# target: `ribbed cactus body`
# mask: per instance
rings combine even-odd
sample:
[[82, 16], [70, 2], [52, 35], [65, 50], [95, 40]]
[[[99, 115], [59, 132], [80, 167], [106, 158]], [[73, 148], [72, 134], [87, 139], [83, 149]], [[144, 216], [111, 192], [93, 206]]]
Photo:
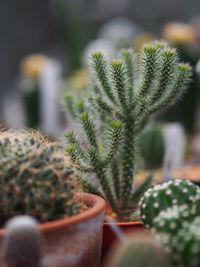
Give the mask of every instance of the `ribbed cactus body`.
[[151, 123], [144, 129], [139, 138], [139, 148], [141, 157], [144, 163], [144, 168], [148, 170], [154, 170], [162, 167], [164, 159], [165, 151], [164, 137], [161, 125], [160, 125], [156, 123]]
[[177, 179], [158, 185], [157, 185], [147, 191], [142, 199], [140, 203], [141, 211], [141, 217], [144, 223], [148, 226], [153, 226], [153, 220], [158, 216], [161, 211], [165, 211], [169, 208], [175, 205], [190, 205], [195, 202], [200, 194], [200, 189], [195, 185], [191, 182], [187, 180], [182, 180]]
[[52, 143], [46, 143], [46, 141], [40, 138], [40, 136], [29, 133], [6, 132], [0, 134], [0, 226], [8, 219], [16, 215], [23, 214], [31, 215], [37, 218], [41, 221], [45, 221], [57, 219], [66, 215], [71, 215], [78, 212], [79, 206], [74, 199], [74, 190], [73, 171], [68, 159], [63, 153], [61, 148], [58, 144]]
[[113, 258], [111, 254], [111, 258], [106, 266], [107, 267], [133, 267], [131, 266], [138, 267], [165, 267], [169, 266], [168, 263], [167, 255], [165, 254], [163, 250], [156, 241], [156, 240], [152, 238], [152, 239], [147, 236], [143, 236], [137, 237], [131, 238], [125, 243], [120, 245], [117, 249], [113, 251]]

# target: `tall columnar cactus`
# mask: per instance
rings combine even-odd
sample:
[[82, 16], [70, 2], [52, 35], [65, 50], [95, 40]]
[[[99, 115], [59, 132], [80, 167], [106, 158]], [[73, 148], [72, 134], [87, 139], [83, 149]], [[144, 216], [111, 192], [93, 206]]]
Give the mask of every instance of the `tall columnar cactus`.
[[154, 224], [153, 221], [160, 213], [160, 212], [165, 211], [169, 208], [173, 207], [175, 205], [191, 205], [196, 202], [200, 194], [200, 189], [195, 185], [191, 182], [187, 180], [182, 180], [177, 179], [158, 185], [154, 186], [154, 187], [147, 190], [144, 195], [140, 202], [141, 213], [141, 217], [146, 226], [151, 226]]
[[[92, 61], [93, 79], [96, 96], [91, 99], [97, 112], [91, 112], [90, 108], [80, 114], [80, 121], [86, 137], [84, 148], [82, 148], [74, 132], [67, 133], [66, 137], [68, 144], [66, 148], [67, 153], [83, 173], [89, 173], [94, 175], [95, 184], [90, 180], [86, 179], [81, 176], [82, 182], [86, 189], [104, 196], [113, 210], [117, 213], [119, 219], [129, 216], [133, 208], [133, 201], [135, 205], [151, 182], [151, 177], [148, 177], [146, 181], [134, 192], [132, 190], [135, 168], [134, 164], [138, 148], [138, 137], [151, 116], [159, 111], [164, 109], [175, 103], [180, 96], [184, 93], [191, 75], [191, 67], [187, 64], [179, 63], [177, 51], [171, 48], [165, 43], [156, 42], [144, 46], [138, 61], [136, 55], [130, 50], [126, 50], [122, 52], [121, 58], [110, 63], [105, 58], [102, 52], [98, 51], [92, 54]], [[104, 127], [100, 133], [94, 119], [101, 117], [104, 121]]]
[[125, 243], [118, 245], [118, 247], [113, 250], [105, 267], [133, 267], [131, 266], [138, 267], [168, 267], [169, 265], [168, 255], [166, 254], [162, 248], [156, 241], [154, 238], [151, 238], [145, 235], [146, 236], [137, 236], [133, 238], [129, 238]]
[[6, 225], [6, 234], [5, 238], [3, 242], [3, 255], [5, 263], [7, 267], [41, 267], [42, 249], [42, 243], [40, 234], [35, 220], [28, 216], [17, 216], [14, 218], [9, 220]]
[[139, 138], [139, 151], [144, 164], [144, 168], [147, 170], [152, 171], [162, 167], [164, 159], [165, 153], [165, 148], [164, 137], [162, 127], [161, 125], [155, 122], [151, 122], [142, 132]]
[[16, 215], [23, 214], [31, 215], [37, 218], [41, 221], [48, 221], [75, 214], [79, 211], [79, 204], [74, 200], [75, 186], [73, 177], [74, 175], [69, 159], [64, 154], [61, 147], [55, 143], [48, 143], [38, 135], [25, 132], [4, 132], [0, 134], [0, 226], [8, 219]]

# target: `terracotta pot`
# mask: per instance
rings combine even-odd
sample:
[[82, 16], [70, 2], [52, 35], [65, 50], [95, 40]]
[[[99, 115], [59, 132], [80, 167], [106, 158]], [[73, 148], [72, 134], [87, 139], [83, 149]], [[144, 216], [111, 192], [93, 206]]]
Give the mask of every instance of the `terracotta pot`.
[[[98, 267], [100, 263], [102, 240], [102, 225], [104, 217], [105, 204], [104, 200], [97, 196], [85, 193], [78, 193], [76, 197], [78, 201], [82, 201], [89, 209], [77, 215], [52, 222], [42, 224], [38, 225], [44, 238], [44, 255], [42, 267], [80, 267], [84, 266], [91, 267]], [[0, 229], [0, 246], [2, 241], [5, 231]], [[0, 255], [0, 266], [2, 267], [2, 255]]]
[[118, 226], [123, 233], [134, 235], [132, 234], [146, 233], [148, 234], [149, 232], [142, 222], [138, 221], [134, 222], [118, 222], [108, 223], [104, 222], [103, 227], [103, 235], [102, 254], [102, 258], [104, 258], [113, 244], [120, 241], [119, 239], [113, 230], [112, 225], [117, 226]]

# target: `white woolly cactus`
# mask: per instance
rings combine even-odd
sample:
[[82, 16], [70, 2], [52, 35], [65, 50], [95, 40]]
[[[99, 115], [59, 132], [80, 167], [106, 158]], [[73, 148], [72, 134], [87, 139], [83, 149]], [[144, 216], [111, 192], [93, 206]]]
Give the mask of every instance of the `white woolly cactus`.
[[17, 216], [14, 218], [9, 220], [6, 225], [6, 235], [5, 239], [3, 243], [3, 248], [4, 260], [7, 267], [40, 267], [41, 263], [42, 252], [42, 248], [41, 237], [37, 226], [37, 222], [33, 218], [29, 216]]
[[169, 208], [175, 205], [189, 205], [196, 202], [200, 197], [200, 191], [199, 187], [198, 187], [188, 180], [175, 179], [165, 183], [158, 185], [154, 186], [154, 187], [149, 189], [144, 195], [140, 202], [141, 213], [141, 217], [146, 226], [153, 226], [153, 220], [158, 216], [161, 211], [165, 211]]
[[169, 241], [165, 243], [165, 247], [168, 251], [176, 264], [176, 266], [191, 267], [199, 267], [200, 265], [200, 226], [199, 228], [200, 221], [200, 217], [197, 217], [192, 223], [187, 225], [183, 227], [178, 231], [176, 235], [170, 235], [168, 240]]
[[189, 181], [185, 180], [174, 180], [154, 187], [146, 192], [140, 204], [141, 206], [141, 213], [144, 223], [152, 229], [150, 230], [155, 233], [167, 252], [168, 252], [174, 264], [173, 266], [188, 267], [195, 267], [200, 266], [200, 227], [199, 229], [200, 221], [200, 189]]

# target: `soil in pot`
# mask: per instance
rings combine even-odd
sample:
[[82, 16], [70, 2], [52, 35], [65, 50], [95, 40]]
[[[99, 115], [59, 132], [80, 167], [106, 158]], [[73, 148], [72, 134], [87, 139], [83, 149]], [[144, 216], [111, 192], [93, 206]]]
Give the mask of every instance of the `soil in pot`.
[[[102, 227], [104, 216], [105, 204], [104, 200], [97, 196], [85, 193], [78, 193], [76, 196], [77, 200], [83, 203], [89, 209], [77, 215], [52, 222], [45, 223], [39, 225], [44, 241], [44, 255], [42, 265], [42, 267], [81, 267], [85, 266], [90, 267], [96, 267], [100, 266], [100, 262], [102, 241]], [[0, 248], [2, 243], [5, 232], [4, 230], [0, 230]], [[2, 256], [0, 254], [0, 266], [3, 267]]]

